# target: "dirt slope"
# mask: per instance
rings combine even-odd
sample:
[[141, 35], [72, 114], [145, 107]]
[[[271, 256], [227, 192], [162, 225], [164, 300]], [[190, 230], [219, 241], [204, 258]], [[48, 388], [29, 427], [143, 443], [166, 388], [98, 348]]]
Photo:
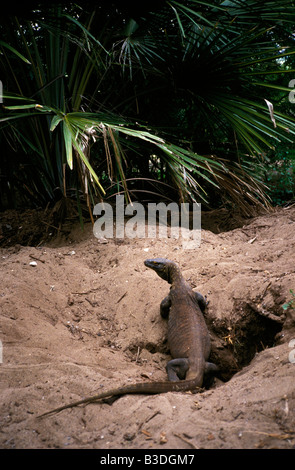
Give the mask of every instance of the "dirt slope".
[[[104, 243], [93, 237], [91, 227], [87, 227], [82, 235], [78, 226], [66, 240], [37, 247], [14, 246], [0, 249], [1, 269], [0, 304], [1, 308], [0, 340], [3, 346], [3, 361], [0, 365], [0, 401], [1, 405], [0, 448], [160, 448], [164, 449], [221, 448], [295, 448], [295, 363], [289, 362], [293, 352], [288, 343], [295, 338], [295, 309], [284, 311], [281, 306], [292, 297], [288, 291], [295, 288], [295, 208], [289, 208], [253, 219], [243, 227], [219, 234], [203, 230], [201, 248], [183, 251], [178, 240], [126, 240], [121, 244], [112, 240]], [[170, 258], [179, 263], [186, 279], [210, 301], [206, 317], [212, 338], [212, 358], [220, 367], [221, 373], [213, 388], [198, 394], [171, 393], [155, 396], [124, 396], [112, 404], [95, 404], [63, 411], [56, 415], [38, 420], [37, 415], [59, 405], [96, 393], [100, 390], [136, 381], [166, 379], [165, 365], [169, 358], [166, 340], [166, 323], [159, 316], [159, 305], [170, 286], [143, 265], [144, 259], [158, 256]]]

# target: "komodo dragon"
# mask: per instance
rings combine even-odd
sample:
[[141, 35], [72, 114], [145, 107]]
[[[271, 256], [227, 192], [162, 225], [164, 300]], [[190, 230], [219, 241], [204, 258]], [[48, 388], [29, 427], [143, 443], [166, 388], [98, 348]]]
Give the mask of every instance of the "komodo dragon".
[[59, 412], [65, 409], [83, 404], [87, 404], [108, 397], [117, 397], [127, 394], [158, 394], [170, 391], [185, 391], [192, 390], [202, 387], [205, 374], [213, 375], [217, 368], [214, 364], [207, 362], [210, 352], [210, 337], [202, 313], [206, 306], [205, 300], [201, 294], [194, 291], [184, 279], [179, 268], [175, 262], [163, 258], [147, 259], [144, 264], [155, 271], [160, 277], [168, 282], [171, 286], [168, 296], [161, 302], [160, 311], [163, 318], [168, 317], [168, 342], [172, 359], [168, 363], [166, 367], [169, 381], [164, 382], [136, 383], [109, 390], [87, 398], [56, 408], [41, 415], [39, 417]]

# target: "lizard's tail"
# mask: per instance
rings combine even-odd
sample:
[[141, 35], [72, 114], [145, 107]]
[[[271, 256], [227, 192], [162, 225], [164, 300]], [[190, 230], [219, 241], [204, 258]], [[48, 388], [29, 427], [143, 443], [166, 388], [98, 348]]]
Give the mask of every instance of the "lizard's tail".
[[201, 388], [202, 383], [202, 379], [198, 376], [192, 379], [174, 382], [155, 382], [147, 383], [145, 382], [132, 384], [118, 388], [112, 389], [90, 397], [61, 406], [37, 416], [39, 418], [60, 412], [60, 411], [84, 404], [92, 403], [105, 398], [114, 397], [118, 397], [127, 394], [156, 394], [165, 393], [171, 391], [187, 391]]

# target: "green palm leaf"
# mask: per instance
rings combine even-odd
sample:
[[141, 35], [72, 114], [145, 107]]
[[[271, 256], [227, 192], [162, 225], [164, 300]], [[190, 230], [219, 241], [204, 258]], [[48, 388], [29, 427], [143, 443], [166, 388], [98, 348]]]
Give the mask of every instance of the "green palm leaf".
[[[43, 14], [38, 22], [12, 19], [9, 25], [1, 24], [0, 59], [1, 76], [9, 84], [0, 118], [3, 139], [7, 137], [23, 150], [38, 155], [37, 164], [39, 175], [46, 175], [46, 195], [56, 187], [66, 188], [65, 179], [83, 181], [83, 190], [89, 197], [93, 187], [103, 196], [106, 178], [121, 181], [126, 192], [130, 160], [137, 170], [143, 159], [148, 159], [151, 151], [159, 158], [183, 197], [210, 199], [210, 189], [223, 188], [235, 201], [256, 200], [265, 202], [260, 184], [252, 175], [247, 164], [249, 158], [258, 159], [260, 154], [280, 142], [294, 143], [295, 126], [293, 116], [282, 113], [272, 94], [283, 96], [289, 89], [283, 81], [286, 73], [293, 73], [294, 66], [284, 66], [295, 54], [291, 30], [295, 20], [294, 3], [290, 0], [279, 2], [267, 0], [184, 1], [166, 0], [163, 6], [138, 18], [130, 18], [118, 8], [111, 13], [100, 7], [88, 14], [73, 4], [64, 13], [61, 6], [49, 8], [55, 21], [48, 21]], [[273, 103], [273, 116], [269, 111], [264, 99]], [[63, 171], [66, 164], [71, 171]]]

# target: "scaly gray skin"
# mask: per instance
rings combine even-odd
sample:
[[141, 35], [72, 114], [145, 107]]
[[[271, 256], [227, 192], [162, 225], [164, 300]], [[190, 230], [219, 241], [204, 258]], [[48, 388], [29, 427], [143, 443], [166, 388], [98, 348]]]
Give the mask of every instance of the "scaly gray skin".
[[187, 390], [202, 386], [203, 382], [204, 374], [211, 373], [218, 369], [215, 365], [207, 362], [211, 350], [209, 333], [202, 313], [206, 307], [206, 301], [200, 293], [193, 291], [183, 277], [179, 268], [175, 262], [161, 258], [145, 260], [146, 266], [156, 271], [157, 274], [171, 285], [170, 291], [167, 297], [161, 302], [160, 311], [163, 318], [168, 317], [168, 342], [172, 359], [166, 366], [169, 380], [175, 382], [184, 379], [179, 385]]
[[207, 362], [210, 352], [210, 339], [208, 331], [202, 312], [206, 308], [206, 303], [202, 295], [194, 291], [184, 279], [179, 268], [175, 262], [163, 258], [147, 259], [144, 264], [155, 271], [160, 277], [168, 282], [171, 286], [168, 296], [161, 302], [160, 311], [163, 318], [168, 318], [168, 341], [171, 355], [173, 359], [166, 366], [169, 382], [137, 383], [109, 390], [93, 396], [54, 409], [39, 416], [40, 417], [59, 412], [65, 409], [110, 397], [116, 397], [127, 394], [158, 394], [173, 391], [185, 391], [192, 390], [202, 387], [205, 373], [212, 374], [218, 369], [215, 365]]

